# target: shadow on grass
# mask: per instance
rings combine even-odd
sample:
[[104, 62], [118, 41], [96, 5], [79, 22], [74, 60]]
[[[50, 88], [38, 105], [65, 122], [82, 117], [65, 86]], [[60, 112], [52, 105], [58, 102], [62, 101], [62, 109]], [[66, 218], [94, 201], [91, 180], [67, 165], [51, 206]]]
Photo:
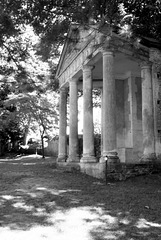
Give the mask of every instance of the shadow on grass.
[[160, 191], [161, 177], [157, 175], [151, 178], [143, 177], [121, 183], [110, 183], [106, 186], [102, 182], [87, 176], [77, 173], [68, 173], [57, 170], [51, 170], [50, 166], [41, 164], [34, 166], [29, 165], [25, 166], [22, 164], [21, 170], [26, 170], [21, 172], [18, 165], [14, 166], [10, 163], [9, 165], [13, 167], [10, 171], [2, 174], [1, 182], [0, 209], [0, 232], [1, 240], [8, 239], [24, 240], [34, 237], [35, 240], [47, 239], [66, 240], [70, 239], [85, 240], [96, 240], [113, 239], [126, 240], [143, 239], [141, 240], [161, 239], [161, 223], [160, 219], [161, 195]]

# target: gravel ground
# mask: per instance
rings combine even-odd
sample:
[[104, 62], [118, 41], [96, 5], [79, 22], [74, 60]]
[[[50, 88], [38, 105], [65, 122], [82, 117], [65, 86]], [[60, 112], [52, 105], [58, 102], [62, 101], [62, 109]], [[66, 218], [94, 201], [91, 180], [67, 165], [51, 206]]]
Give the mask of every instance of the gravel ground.
[[50, 158], [43, 159], [39, 156], [33, 155], [28, 156], [0, 159], [0, 240], [26, 240], [30, 239], [39, 240], [67, 240], [71, 239], [82, 240], [111, 240], [115, 239], [124, 240], [132, 240], [139, 239], [154, 240], [161, 239], [161, 174], [155, 174], [133, 178], [123, 182], [109, 182], [106, 186], [104, 182], [77, 172], [70, 172], [61, 170], [56, 168], [55, 160]]

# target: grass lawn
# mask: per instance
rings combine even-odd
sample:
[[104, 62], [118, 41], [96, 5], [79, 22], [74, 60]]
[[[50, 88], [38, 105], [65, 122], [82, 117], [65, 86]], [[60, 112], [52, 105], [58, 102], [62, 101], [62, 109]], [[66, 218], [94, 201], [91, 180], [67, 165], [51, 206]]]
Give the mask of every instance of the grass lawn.
[[42, 159], [39, 156], [33, 155], [26, 157], [18, 157], [11, 159], [0, 159], [0, 240], [26, 240], [30, 239], [39, 240], [66, 240], [70, 239], [83, 240], [102, 240], [107, 239], [132, 240], [136, 239], [145, 240], [161, 240], [161, 174], [155, 174], [133, 178], [120, 182], [109, 182], [106, 186], [104, 182], [77, 172], [73, 173], [60, 170], [55, 168], [55, 160], [50, 158]]

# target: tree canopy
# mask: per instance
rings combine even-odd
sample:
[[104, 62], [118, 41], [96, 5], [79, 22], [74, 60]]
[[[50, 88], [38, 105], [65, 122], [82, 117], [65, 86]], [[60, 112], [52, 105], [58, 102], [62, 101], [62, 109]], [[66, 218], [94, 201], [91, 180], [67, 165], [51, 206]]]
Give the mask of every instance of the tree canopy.
[[[12, 35], [16, 39], [15, 44], [21, 40], [17, 38], [22, 33], [24, 25], [28, 25], [33, 26], [35, 33], [39, 35], [41, 39], [41, 43], [39, 45], [39, 53], [44, 56], [53, 57], [58, 55], [59, 46], [63, 43], [67, 31], [71, 22], [79, 23], [86, 25], [93, 22], [98, 23], [102, 23], [106, 22], [112, 26], [122, 26], [126, 23], [130, 24], [133, 33], [142, 36], [155, 38], [160, 41], [161, 39], [161, 0], [83, 0], [43, 0], [39, 1], [27, 0], [0, 0], [0, 42], [0, 46], [5, 46], [6, 39], [9, 39]], [[25, 54], [25, 50], [20, 43], [18, 51], [20, 55]], [[15, 53], [17, 49], [15, 45], [11, 52]]]
[[133, 32], [138, 35], [143, 36], [154, 38], [157, 40], [161, 41], [161, 30], [160, 32], [161, 26], [161, 1], [159, 0], [132, 0], [127, 1], [125, 0], [124, 3], [125, 10], [130, 16], [128, 20], [127, 18], [127, 21], [132, 27]]

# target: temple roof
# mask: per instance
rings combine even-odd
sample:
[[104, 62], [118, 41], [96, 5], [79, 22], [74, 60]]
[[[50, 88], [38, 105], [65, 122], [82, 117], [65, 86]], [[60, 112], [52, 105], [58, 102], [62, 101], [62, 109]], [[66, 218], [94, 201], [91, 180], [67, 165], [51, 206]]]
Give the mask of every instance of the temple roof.
[[[93, 53], [97, 51], [101, 47], [107, 47], [108, 43], [110, 38], [110, 47], [116, 52], [120, 52], [131, 57], [135, 57], [135, 59], [148, 60], [149, 58], [149, 48], [156, 48], [161, 49], [161, 44], [157, 40], [150, 38], [143, 37], [138, 39], [128, 38], [127, 36], [123, 36], [119, 33], [118, 29], [112, 29], [107, 25], [102, 26], [104, 27], [99, 28], [95, 25], [91, 25], [88, 27], [76, 24], [72, 24], [69, 29], [65, 43], [61, 54], [56, 73], [56, 77], [59, 78], [64, 71], [68, 68], [71, 63], [77, 59], [81, 54], [86, 48], [85, 56], [90, 62], [90, 57], [96, 56]], [[85, 59], [83, 54], [81, 57]]]

